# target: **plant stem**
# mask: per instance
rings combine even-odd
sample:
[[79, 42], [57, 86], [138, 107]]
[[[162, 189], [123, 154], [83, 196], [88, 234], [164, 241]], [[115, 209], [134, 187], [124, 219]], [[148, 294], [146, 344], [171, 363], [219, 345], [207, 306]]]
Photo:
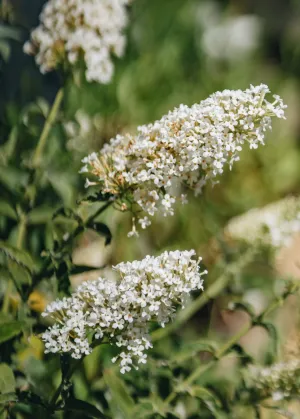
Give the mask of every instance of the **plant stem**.
[[63, 97], [63, 90], [61, 87], [57, 93], [54, 102], [45, 122], [43, 129], [36, 148], [33, 158], [33, 165], [34, 167], [38, 167], [40, 163], [41, 156], [43, 151], [51, 128], [57, 116]]
[[[78, 365], [82, 362], [84, 358], [80, 358], [82, 359], [77, 359], [70, 367], [68, 371], [62, 379], [62, 381], [58, 388], [56, 390], [53, 396], [50, 401], [49, 405], [51, 409], [55, 409], [55, 406], [61, 394], [64, 385], [66, 381], [70, 380]], [[106, 344], [108, 342], [101, 342], [100, 340], [96, 340], [91, 344], [91, 348], [93, 349], [98, 346], [102, 344]]]
[[[272, 312], [281, 305], [283, 301], [289, 294], [287, 293], [282, 299], [278, 299], [270, 303], [270, 305], [264, 310], [262, 314], [258, 316], [250, 322], [246, 324], [235, 334], [226, 342], [223, 344], [215, 354], [215, 359], [207, 363], [208, 364], [201, 365], [197, 368], [195, 370], [184, 382], [180, 384], [180, 388], [185, 389], [197, 379], [205, 372], [209, 369], [213, 367], [218, 360], [228, 352], [234, 345], [238, 343], [243, 336], [251, 329], [253, 324], [258, 320], [262, 321], [266, 316]], [[175, 389], [165, 400], [165, 404], [168, 404], [174, 400], [179, 390]]]
[[251, 262], [255, 254], [255, 249], [250, 249], [241, 257], [239, 261], [231, 263], [226, 267], [224, 272], [207, 290], [202, 292], [200, 296], [189, 304], [185, 309], [179, 312], [175, 320], [164, 328], [158, 329], [152, 333], [152, 341], [154, 342], [169, 335], [177, 330], [205, 305], [211, 300], [218, 296], [221, 292], [225, 289], [232, 278], [232, 275], [236, 274], [242, 270], [247, 264]]
[[58, 388], [56, 390], [52, 398], [51, 397], [50, 405], [53, 409], [55, 406], [57, 401], [60, 396], [61, 392], [66, 381], [70, 379], [74, 372], [77, 366], [79, 365], [83, 358], [81, 358], [74, 362], [65, 376], [66, 377], [63, 377], [62, 381]]
[[95, 219], [96, 218], [105, 211], [108, 207], [112, 205], [114, 201], [112, 200], [111, 200], [106, 203], [106, 204], [101, 207], [92, 215], [86, 220], [85, 225], [87, 225], [94, 221]]

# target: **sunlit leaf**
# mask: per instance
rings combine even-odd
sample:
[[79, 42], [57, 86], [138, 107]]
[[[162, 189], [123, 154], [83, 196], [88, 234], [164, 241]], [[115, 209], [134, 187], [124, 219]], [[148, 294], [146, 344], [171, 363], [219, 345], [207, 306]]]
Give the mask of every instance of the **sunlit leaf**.
[[1, 364], [0, 365], [0, 393], [5, 394], [10, 393], [15, 391], [16, 384], [14, 374], [12, 370], [7, 364], [3, 363]]
[[126, 418], [131, 419], [135, 405], [133, 400], [124, 382], [121, 378], [117, 376], [113, 369], [109, 369], [104, 371], [104, 379], [111, 392], [112, 402], [115, 403], [126, 417]]
[[0, 343], [2, 343], [9, 340], [14, 337], [18, 335], [22, 332], [23, 327], [25, 326], [25, 322], [21, 321], [8, 321], [6, 322], [1, 322], [0, 329]]
[[0, 252], [4, 253], [7, 258], [28, 269], [31, 273], [34, 269], [34, 264], [31, 257], [28, 253], [24, 251], [14, 247], [3, 241], [0, 241]]

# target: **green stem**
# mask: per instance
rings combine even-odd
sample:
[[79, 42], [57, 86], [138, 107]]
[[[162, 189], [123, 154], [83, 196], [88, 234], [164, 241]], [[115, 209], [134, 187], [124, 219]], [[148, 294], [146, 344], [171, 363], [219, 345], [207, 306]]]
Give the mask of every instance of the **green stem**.
[[26, 233], [26, 219], [25, 215], [22, 214], [20, 218], [20, 221], [18, 231], [18, 235], [17, 240], [16, 247], [20, 249], [23, 247], [23, 244]]
[[[68, 371], [65, 376], [64, 376], [60, 385], [59, 385], [50, 401], [50, 405], [49, 405], [51, 409], [55, 409], [56, 404], [61, 394], [64, 385], [66, 381], [69, 381], [76, 369], [78, 365], [82, 362], [84, 358], [83, 358], [76, 360], [70, 367]], [[107, 344], [107, 342], [102, 342], [98, 340], [96, 340], [91, 344], [91, 348], [93, 349], [98, 346], [102, 344]]]
[[47, 139], [52, 126], [55, 121], [58, 112], [63, 98], [63, 89], [61, 88], [57, 93], [53, 104], [51, 110], [48, 115], [46, 120], [40, 137], [33, 157], [33, 166], [35, 167], [39, 166], [41, 158], [42, 153], [44, 149], [46, 142]]
[[204, 306], [211, 300], [215, 298], [225, 289], [232, 278], [232, 275], [236, 274], [242, 270], [245, 266], [251, 262], [255, 254], [255, 249], [250, 249], [241, 257], [239, 261], [231, 263], [226, 267], [224, 272], [206, 291], [202, 292], [200, 296], [189, 304], [185, 309], [179, 312], [175, 320], [164, 328], [158, 329], [152, 333], [152, 341], [154, 342], [169, 335], [177, 330], [185, 323]]
[[114, 201], [112, 200], [110, 201], [109, 201], [104, 205], [101, 207], [92, 215], [86, 220], [85, 225], [87, 225], [91, 223], [101, 214], [110, 206], [112, 205]]
[[[181, 382], [180, 388], [186, 388], [202, 375], [206, 371], [211, 368], [215, 365], [216, 361], [223, 357], [234, 345], [238, 343], [243, 336], [251, 330], [252, 326], [257, 320], [261, 321], [268, 315], [281, 305], [282, 305], [283, 300], [290, 294], [286, 294], [282, 299], [278, 299], [274, 301], [266, 308], [262, 314], [258, 316], [250, 322], [246, 324], [235, 334], [226, 342], [223, 344], [215, 354], [215, 359], [211, 361], [204, 365], [200, 365], [182, 384]], [[175, 389], [165, 400], [165, 404], [168, 404], [173, 401], [177, 394], [180, 389]]]

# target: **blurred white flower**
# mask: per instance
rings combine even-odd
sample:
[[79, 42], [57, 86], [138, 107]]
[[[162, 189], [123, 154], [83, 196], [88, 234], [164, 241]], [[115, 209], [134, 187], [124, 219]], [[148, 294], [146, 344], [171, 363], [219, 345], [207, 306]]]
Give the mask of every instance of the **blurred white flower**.
[[123, 55], [125, 44], [125, 39], [123, 32], [127, 24], [126, 6], [129, 4], [129, 0], [49, 0], [45, 5], [40, 16], [40, 25], [31, 32], [31, 39], [24, 46], [24, 52], [35, 56], [36, 61], [42, 73], [61, 67], [72, 66], [83, 58], [86, 68], [86, 80], [105, 84], [111, 81], [114, 69], [112, 54], [119, 57]]
[[255, 245], [261, 243], [276, 249], [289, 245], [294, 235], [300, 231], [300, 198], [290, 196], [277, 202], [268, 205], [262, 208], [255, 208], [240, 216], [234, 217], [228, 224], [225, 229], [225, 234], [232, 238]]
[[217, 20], [216, 10], [212, 10], [215, 13], [211, 13], [208, 17], [213, 21], [209, 26], [203, 22], [204, 31], [199, 40], [200, 46], [210, 58], [219, 60], [238, 61], [243, 59], [257, 49], [261, 35], [262, 25], [260, 18], [254, 15], [248, 15], [232, 16], [221, 20], [221, 14]]
[[[270, 91], [265, 84], [244, 90], [235, 91], [227, 90], [213, 94], [207, 99], [190, 107], [182, 105], [152, 124], [140, 126], [136, 135], [119, 135], [104, 146], [99, 153], [93, 153], [83, 160], [84, 166], [81, 171], [89, 176], [86, 186], [98, 184], [102, 192], [114, 195], [116, 200], [121, 206], [125, 204], [138, 220], [141, 216], [141, 210], [152, 217], [160, 208], [165, 216], [174, 214], [174, 206], [176, 202], [186, 203], [186, 199], [174, 193], [179, 181], [199, 194], [208, 181], [216, 183], [215, 178], [222, 173], [226, 164], [230, 167], [239, 159], [239, 153], [246, 142], [252, 149], [264, 143], [265, 131], [271, 128], [272, 117], [283, 118], [285, 105], [277, 95], [273, 103], [268, 102], [264, 96]], [[136, 234], [135, 225], [131, 234]]]
[[68, 139], [67, 145], [68, 149], [80, 151], [82, 152], [91, 146], [98, 137], [103, 121], [101, 115], [97, 114], [93, 116], [90, 116], [83, 111], [85, 110], [79, 109], [75, 115], [74, 120], [65, 122], [63, 125], [64, 130]]
[[261, 392], [263, 397], [272, 397], [274, 401], [279, 401], [284, 399], [288, 399], [299, 394], [300, 386], [300, 361], [295, 359], [284, 363], [279, 363], [271, 365], [270, 367], [262, 368], [252, 366], [250, 373], [256, 388]]
[[70, 353], [73, 358], [79, 358], [90, 353], [92, 349], [90, 345], [92, 336], [97, 339], [104, 338], [111, 344], [123, 349], [117, 357], [113, 358], [113, 362], [119, 360], [122, 374], [130, 370], [133, 364], [145, 363], [147, 356], [145, 351], [152, 346], [149, 334], [149, 328], [150, 322], [156, 322], [163, 326], [174, 317], [177, 304], [183, 306], [187, 296], [191, 291], [204, 289], [202, 277], [207, 271], [199, 272], [199, 265], [201, 258], [194, 260], [195, 251], [190, 251], [181, 251], [165, 252], [158, 257], [147, 257], [141, 261], [136, 261], [119, 264], [113, 268], [120, 278], [116, 281], [101, 278], [82, 284], [70, 298], [66, 298], [51, 303], [43, 314], [54, 319], [55, 323], [42, 336], [45, 343], [45, 352], [59, 352]]

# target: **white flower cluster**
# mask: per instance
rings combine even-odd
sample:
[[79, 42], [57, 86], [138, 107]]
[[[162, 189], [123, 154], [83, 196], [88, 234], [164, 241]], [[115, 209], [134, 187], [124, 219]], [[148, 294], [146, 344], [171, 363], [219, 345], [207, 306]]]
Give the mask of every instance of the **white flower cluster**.
[[[242, 149], [243, 144], [248, 143], [251, 148], [257, 148], [259, 144], [264, 144], [265, 131], [271, 128], [271, 117], [284, 118], [284, 104], [278, 95], [273, 103], [269, 103], [264, 96], [270, 91], [266, 85], [260, 85], [256, 87], [252, 86], [245, 91], [233, 91], [227, 90], [213, 94], [207, 99], [190, 107], [183, 105], [168, 114], [152, 124], [139, 127], [137, 135], [119, 135], [104, 146], [99, 153], [93, 153], [83, 160], [84, 166], [81, 171], [88, 174], [86, 186], [99, 184], [103, 191], [114, 195], [122, 203], [121, 208], [130, 210], [135, 214], [142, 209], [146, 214], [152, 216], [161, 206], [165, 216], [174, 214], [173, 207], [178, 198], [172, 194], [177, 179], [194, 190], [197, 195], [205, 184], [223, 173], [225, 163], [230, 166], [239, 159], [239, 153]], [[138, 220], [143, 228], [150, 224], [148, 217]], [[186, 201], [185, 196], [180, 196], [180, 201]], [[136, 232], [134, 226], [131, 235]], [[137, 211], [133, 208], [137, 203]]]
[[90, 353], [92, 339], [103, 339], [122, 348], [122, 352], [112, 361], [119, 359], [122, 373], [129, 371], [134, 363], [145, 363], [147, 356], [145, 351], [152, 346], [149, 334], [149, 322], [156, 322], [163, 326], [173, 318], [176, 305], [184, 306], [186, 298], [192, 290], [203, 289], [201, 276], [207, 272], [199, 273], [199, 264], [202, 259], [194, 260], [195, 251], [183, 251], [165, 252], [156, 258], [148, 256], [141, 261], [121, 263], [114, 267], [119, 277], [118, 282], [101, 278], [95, 281], [83, 283], [70, 298], [55, 301], [49, 305], [43, 315], [52, 317], [56, 321], [42, 336], [45, 343], [45, 352], [69, 352], [73, 358], [79, 358]]
[[299, 394], [300, 386], [300, 361], [295, 359], [288, 362], [275, 364], [269, 367], [261, 369], [254, 367], [252, 371], [252, 378], [254, 379], [256, 388], [263, 393], [264, 397], [272, 397], [274, 401], [277, 401], [290, 398]]
[[49, 0], [44, 7], [40, 16], [40, 25], [31, 32], [31, 40], [25, 43], [24, 51], [29, 54], [34, 55], [42, 73], [48, 72], [60, 66], [73, 65], [83, 58], [86, 66], [86, 80], [91, 81], [102, 83], [109, 83], [112, 77], [114, 68], [111, 56], [112, 53], [119, 57], [123, 55], [125, 43], [125, 38], [122, 32], [127, 24], [127, 15], [126, 10], [129, 0]]
[[225, 234], [234, 239], [246, 242], [253, 245], [261, 243], [272, 248], [281, 248], [289, 245], [291, 240], [296, 233], [300, 231], [300, 197], [289, 196], [277, 202], [268, 205], [262, 208], [255, 208], [240, 216], [234, 217], [228, 224], [225, 229]]

